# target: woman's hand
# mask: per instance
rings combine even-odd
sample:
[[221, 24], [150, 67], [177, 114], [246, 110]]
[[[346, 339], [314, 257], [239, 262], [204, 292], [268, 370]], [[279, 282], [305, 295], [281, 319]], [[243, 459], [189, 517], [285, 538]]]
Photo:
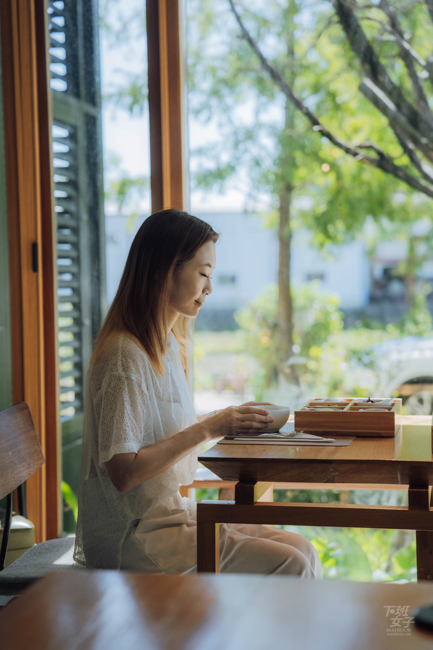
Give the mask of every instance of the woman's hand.
[[270, 405], [270, 403], [256, 402], [249, 402], [239, 406], [231, 406], [207, 417], [204, 423], [212, 438], [230, 435], [249, 434], [257, 435], [262, 431], [266, 429], [269, 423], [273, 422], [273, 418], [266, 409], [258, 408], [257, 405]]

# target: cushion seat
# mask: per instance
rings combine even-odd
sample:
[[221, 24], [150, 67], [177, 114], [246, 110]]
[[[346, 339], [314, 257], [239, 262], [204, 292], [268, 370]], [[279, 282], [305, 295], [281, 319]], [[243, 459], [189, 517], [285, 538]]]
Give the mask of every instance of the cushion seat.
[[[21, 515], [14, 515], [12, 518], [8, 548], [5, 561], [5, 567], [9, 566], [13, 562], [24, 553], [35, 545], [35, 536], [33, 523]], [[3, 537], [3, 530], [0, 528], [0, 545]]]
[[34, 582], [52, 571], [67, 570], [86, 570], [82, 566], [74, 562], [73, 557], [73, 552], [75, 537], [71, 536], [47, 541], [37, 545], [28, 550], [9, 566], [0, 573], [0, 596], [17, 596]]

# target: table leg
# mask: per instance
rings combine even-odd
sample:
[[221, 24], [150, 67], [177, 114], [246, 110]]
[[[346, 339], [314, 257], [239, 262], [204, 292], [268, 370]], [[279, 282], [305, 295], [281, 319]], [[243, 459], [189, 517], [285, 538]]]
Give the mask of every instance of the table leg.
[[[431, 580], [433, 577], [433, 532], [429, 531], [416, 530], [416, 537], [417, 576], [417, 581], [426, 580]], [[429, 510], [430, 504], [430, 488], [427, 486], [419, 488], [409, 487], [408, 495], [409, 499], [409, 510], [415, 510], [422, 511]]]
[[268, 501], [273, 501], [273, 482], [249, 482], [239, 481], [235, 487], [235, 499], [236, 505], [253, 505], [262, 499]]
[[197, 521], [197, 572], [204, 572], [219, 573], [219, 562], [220, 558], [219, 553], [219, 523], [210, 523]]

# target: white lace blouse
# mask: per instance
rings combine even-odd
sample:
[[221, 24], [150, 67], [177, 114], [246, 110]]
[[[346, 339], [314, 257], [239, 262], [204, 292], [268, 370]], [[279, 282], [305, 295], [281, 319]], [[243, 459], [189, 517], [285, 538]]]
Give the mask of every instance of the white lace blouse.
[[125, 335], [120, 335], [105, 346], [100, 356], [90, 367], [86, 379], [86, 396], [81, 469], [78, 497], [78, 517], [74, 556], [77, 562], [91, 568], [118, 569], [120, 565], [122, 545], [127, 534], [134, 522], [149, 520], [149, 526], [155, 530], [170, 526], [170, 515], [174, 504], [179, 504], [178, 486], [192, 483], [196, 472], [198, 448], [164, 472], [124, 493], [119, 492], [112, 483], [104, 466], [115, 454], [131, 452], [137, 453], [141, 449], [164, 440], [197, 422], [191, 394], [181, 362], [178, 343], [170, 331], [167, 352], [164, 360], [165, 374], [161, 376], [155, 374], [147, 356], [138, 345]]

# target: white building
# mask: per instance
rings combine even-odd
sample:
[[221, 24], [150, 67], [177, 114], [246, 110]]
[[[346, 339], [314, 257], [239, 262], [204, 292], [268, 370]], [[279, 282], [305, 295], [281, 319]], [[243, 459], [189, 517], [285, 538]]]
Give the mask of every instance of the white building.
[[369, 303], [370, 289], [370, 268], [364, 242], [357, 240], [337, 246], [329, 246], [323, 254], [311, 245], [311, 237], [308, 231], [304, 230], [296, 234], [293, 239], [291, 264], [292, 278], [294, 284], [301, 285], [313, 280], [320, 280], [323, 293], [334, 293], [339, 295], [341, 301], [340, 306], [344, 309], [355, 309], [364, 307]]
[[[216, 267], [213, 273], [213, 295], [204, 308], [208, 313], [221, 311], [232, 312], [251, 301], [269, 284], [277, 282], [278, 272], [278, 241], [276, 232], [264, 227], [263, 219], [258, 215], [243, 213], [198, 214], [221, 235], [216, 247], [217, 255]], [[306, 230], [294, 235], [292, 247], [292, 277], [295, 284], [301, 285], [313, 280], [319, 280], [325, 292], [332, 292], [340, 295], [342, 308], [361, 308], [369, 302], [370, 271], [364, 244], [358, 241], [329, 248], [324, 255], [310, 244], [310, 237]], [[128, 217], [106, 216], [107, 251], [107, 296], [110, 303], [114, 297], [132, 240], [143, 220], [138, 219], [132, 228], [128, 226]]]

